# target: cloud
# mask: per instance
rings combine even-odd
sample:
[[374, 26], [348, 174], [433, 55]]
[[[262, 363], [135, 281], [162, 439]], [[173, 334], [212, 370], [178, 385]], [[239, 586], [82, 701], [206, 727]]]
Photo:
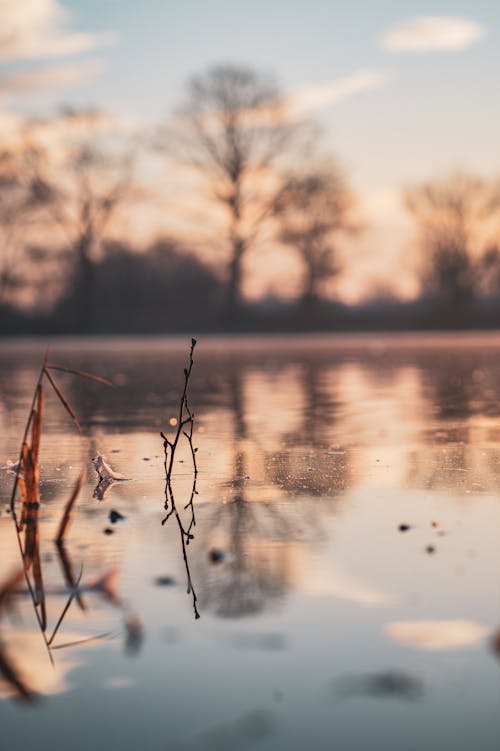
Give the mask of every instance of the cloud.
[[334, 105], [360, 93], [379, 88], [387, 83], [392, 75], [387, 71], [375, 69], [364, 69], [327, 84], [312, 85], [304, 86], [290, 93], [288, 111], [292, 117], [300, 117], [310, 112]]
[[474, 20], [457, 17], [429, 17], [421, 17], [397, 24], [390, 28], [381, 36], [380, 43], [383, 49], [393, 52], [416, 52], [451, 51], [464, 50], [482, 39], [486, 34], [486, 28]]
[[14, 61], [28, 59], [60, 57], [75, 55], [114, 41], [115, 35], [107, 33], [98, 33], [74, 32], [66, 28], [70, 17], [56, 0], [0, 0], [1, 25], [0, 30], [0, 61]]
[[44, 92], [48, 90], [64, 88], [85, 83], [94, 78], [103, 69], [98, 61], [89, 61], [84, 63], [71, 65], [66, 64], [62, 65], [46, 66], [41, 68], [18, 71], [0, 78], [0, 97], [9, 98], [30, 94]]
[[429, 651], [442, 650], [452, 650], [472, 646], [480, 642], [487, 635], [487, 629], [479, 623], [467, 620], [423, 621], [404, 621], [388, 623], [383, 630], [391, 638], [398, 642]]

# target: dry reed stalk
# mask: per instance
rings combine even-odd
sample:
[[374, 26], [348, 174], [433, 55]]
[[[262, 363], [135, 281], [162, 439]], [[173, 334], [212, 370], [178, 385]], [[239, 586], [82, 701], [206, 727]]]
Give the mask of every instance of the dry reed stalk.
[[[55, 370], [69, 373], [112, 386], [109, 380], [81, 371], [77, 371], [48, 363], [48, 351], [47, 349], [37, 380], [27, 422], [25, 426], [11, 497], [10, 506], [15, 527], [20, 551], [23, 561], [23, 572], [32, 601], [37, 621], [51, 661], [51, 643], [61, 624], [72, 601], [76, 598], [80, 607], [86, 609], [78, 591], [79, 578], [75, 583], [69, 559], [63, 552], [64, 536], [71, 519], [71, 512], [83, 482], [83, 472], [80, 476], [64, 509], [57, 534], [57, 542], [66, 582], [70, 588], [71, 594], [60, 616], [53, 634], [49, 641], [46, 636], [47, 619], [45, 593], [40, 554], [39, 518], [40, 498], [40, 447], [43, 423], [44, 403], [43, 378], [48, 381], [62, 405], [71, 418], [79, 433], [81, 428], [75, 413], [50, 371]], [[15, 506], [16, 494], [19, 489], [21, 504], [21, 518], [18, 523]], [[33, 584], [28, 574], [31, 568], [33, 575]], [[24, 545], [20, 535], [24, 530]], [[10, 668], [6, 662], [7, 673]]]
[[36, 694], [27, 684], [23, 679], [15, 665], [8, 655], [5, 647], [0, 640], [0, 672], [4, 678], [16, 691], [19, 697], [23, 700], [30, 703], [36, 699]]
[[[0, 638], [0, 671], [7, 683], [11, 685], [17, 693], [19, 697], [26, 701], [31, 702], [36, 698], [35, 694], [23, 679], [15, 665], [8, 654], [6, 648]], [[8, 601], [13, 595], [24, 575], [23, 568], [16, 571], [5, 580], [0, 587], [0, 618], [1, 620], [2, 611]]]
[[72, 419], [79, 433], [81, 433], [81, 427], [76, 415], [74, 411], [68, 401], [67, 401], [58, 385], [48, 369], [44, 368], [44, 373], [51, 385], [54, 391], [65, 409], [68, 413]]
[[75, 591], [75, 599], [79, 607], [82, 611], [86, 611], [87, 608], [81, 593], [78, 589], [76, 582], [77, 580], [74, 575], [72, 563], [63, 541], [60, 543], [54, 542], [57, 551], [58, 557], [60, 561], [65, 582], [70, 592]]
[[72, 510], [75, 502], [79, 494], [83, 484], [84, 474], [82, 471], [76, 482], [72, 492], [63, 512], [56, 536], [55, 541], [60, 546], [64, 541], [64, 537], [70, 523]]

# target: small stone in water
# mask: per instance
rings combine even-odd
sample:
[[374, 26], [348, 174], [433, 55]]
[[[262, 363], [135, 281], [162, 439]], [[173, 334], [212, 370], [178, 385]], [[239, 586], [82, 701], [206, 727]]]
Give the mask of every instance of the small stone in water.
[[226, 553], [222, 550], [218, 548], [214, 548], [209, 551], [208, 555], [210, 562], [215, 564], [223, 562], [226, 558]]
[[113, 509], [109, 511], [109, 519], [112, 524], [114, 524], [118, 521], [123, 520], [127, 517], [124, 516], [119, 512]]
[[168, 576], [160, 576], [155, 578], [154, 582], [156, 586], [163, 586], [161, 587], [171, 586], [175, 585], [175, 581], [172, 577]]
[[411, 525], [404, 523], [403, 523], [398, 526], [398, 530], [401, 532], [406, 532], [410, 530], [412, 528]]

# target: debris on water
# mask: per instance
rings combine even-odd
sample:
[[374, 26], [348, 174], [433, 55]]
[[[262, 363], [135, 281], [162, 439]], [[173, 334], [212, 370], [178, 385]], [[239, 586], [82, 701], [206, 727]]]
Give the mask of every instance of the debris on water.
[[175, 586], [176, 582], [174, 578], [170, 576], [166, 575], [164, 576], [159, 576], [154, 579], [155, 586], [166, 587]]
[[103, 531], [104, 534], [109, 536], [110, 535], [114, 534], [114, 530], [112, 528], [108, 527], [106, 527]]
[[401, 532], [406, 532], [412, 529], [412, 525], [405, 523], [401, 523], [400, 525], [399, 523], [398, 530]]
[[98, 474], [99, 480], [103, 480], [124, 481], [128, 479], [120, 473], [114, 471], [101, 454], [99, 454], [91, 460], [94, 468]]
[[111, 509], [109, 513], [109, 517], [108, 517], [111, 523], [114, 524], [118, 521], [124, 520], [127, 518], [119, 512], [114, 509]]
[[140, 651], [144, 638], [144, 631], [143, 624], [138, 614], [134, 612], [130, 612], [126, 614], [124, 621], [125, 631], [125, 653], [130, 656], [135, 655]]
[[[14, 462], [9, 459], [7, 459], [5, 465], [3, 465], [0, 469], [8, 472], [12, 474], [16, 474], [19, 466], [19, 462]], [[22, 477], [22, 472], [20, 474]]]
[[223, 562], [227, 559], [227, 555], [225, 551], [219, 548], [212, 548], [208, 554], [209, 559], [211, 563], [218, 564]]
[[143, 457], [143, 461], [148, 462], [150, 461], [150, 458], [148, 457]]
[[439, 523], [437, 521], [433, 520], [430, 522], [430, 526], [433, 528], [437, 528], [439, 525]]
[[371, 696], [379, 698], [392, 698], [408, 700], [419, 700], [424, 693], [424, 684], [418, 676], [399, 670], [390, 670], [386, 671], [359, 675], [343, 675], [336, 682], [336, 690], [345, 697], [354, 696]]
[[436, 551], [436, 549], [434, 545], [427, 545], [425, 549], [426, 552], [431, 555], [435, 553]]
[[110, 489], [117, 481], [110, 478], [106, 479], [100, 479], [94, 489], [93, 493], [93, 497], [100, 501], [102, 501], [107, 493]]

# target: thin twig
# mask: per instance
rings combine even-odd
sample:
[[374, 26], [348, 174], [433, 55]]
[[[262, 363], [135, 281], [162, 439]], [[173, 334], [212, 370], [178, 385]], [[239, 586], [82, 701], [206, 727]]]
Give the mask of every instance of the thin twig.
[[[194, 498], [197, 493], [196, 487], [198, 472], [196, 457], [197, 448], [193, 446], [194, 414], [190, 408], [188, 400], [188, 389], [193, 366], [193, 355], [196, 341], [193, 337], [190, 349], [188, 367], [184, 369], [184, 383], [180, 401], [177, 423], [177, 430], [172, 441], [162, 431], [160, 435], [163, 439], [164, 457], [165, 483], [164, 493], [165, 497], [164, 507], [167, 513], [161, 522], [164, 526], [173, 514], [176, 519], [180, 536], [183, 557], [187, 579], [187, 593], [192, 594], [195, 619], [200, 617], [197, 606], [197, 596], [192, 582], [187, 553], [187, 547], [193, 538], [192, 530], [196, 524]], [[183, 510], [190, 509], [191, 515], [189, 524], [186, 529], [176, 505], [172, 482], [172, 476], [174, 467], [176, 450], [182, 435], [186, 438], [191, 452], [193, 467], [193, 482], [190, 497]]]

